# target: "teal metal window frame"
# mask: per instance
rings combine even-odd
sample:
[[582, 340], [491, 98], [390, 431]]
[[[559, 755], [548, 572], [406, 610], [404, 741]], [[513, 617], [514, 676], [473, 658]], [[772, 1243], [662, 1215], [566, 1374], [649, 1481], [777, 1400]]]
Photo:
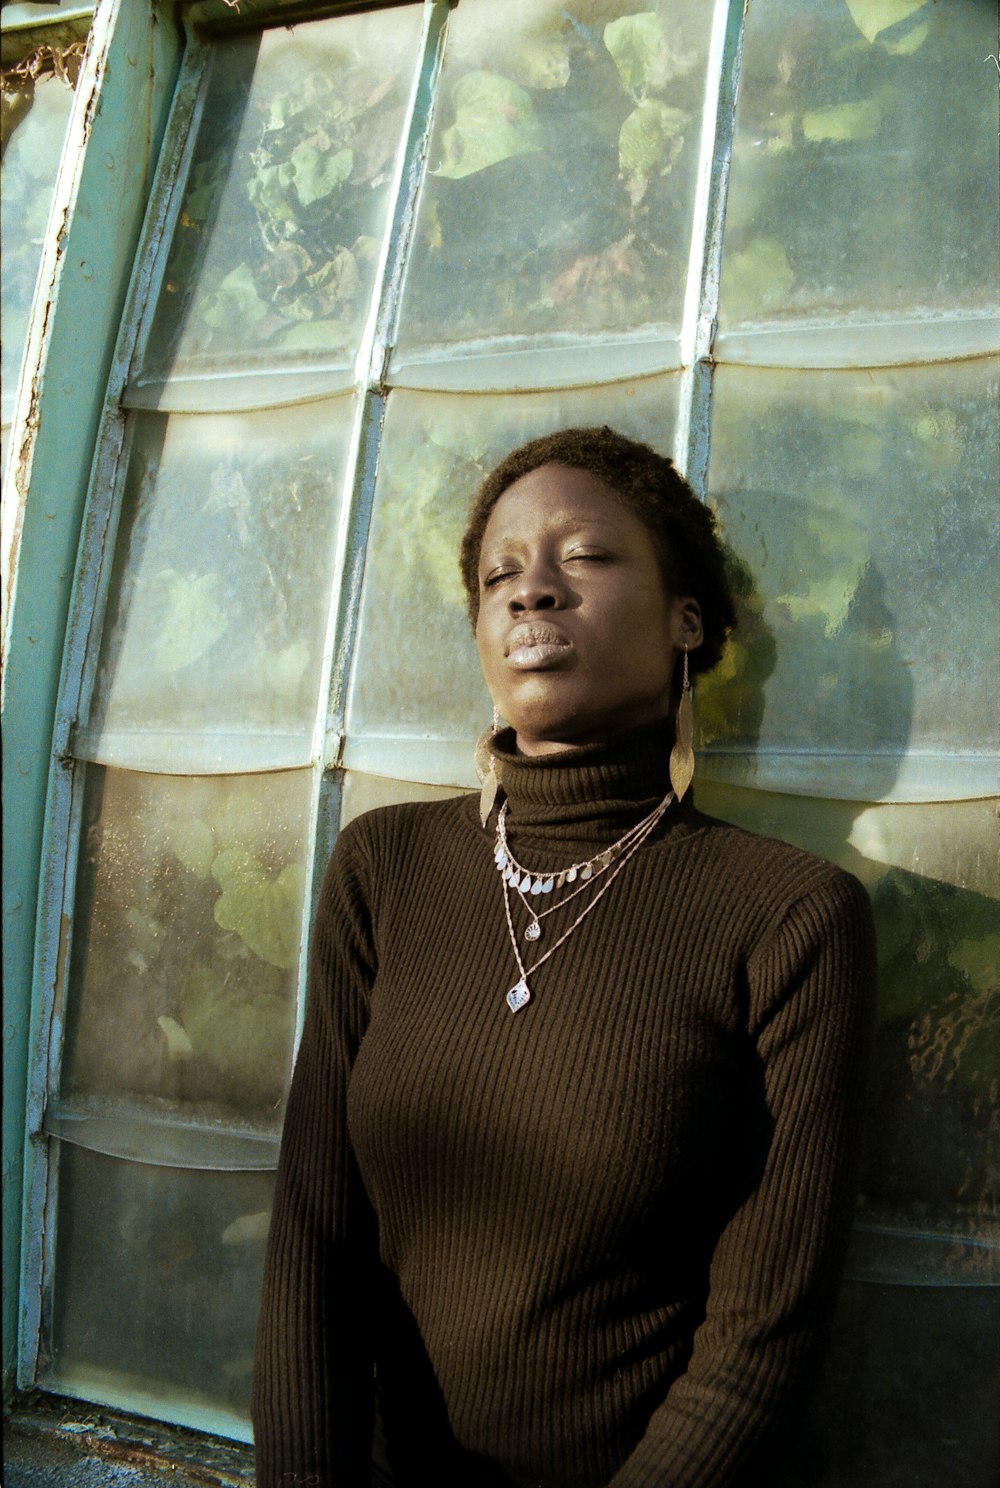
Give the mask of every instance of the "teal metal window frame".
[[[150, 182], [150, 159], [155, 159], [172, 93], [179, 38], [166, 11], [157, 19], [151, 6], [104, 4], [94, 20], [76, 93], [39, 272], [12, 422], [11, 449], [3, 485], [4, 819], [18, 826], [6, 834], [4, 846], [4, 1246], [3, 1364], [5, 1381], [14, 1375], [18, 1323], [23, 1164], [32, 1142], [25, 1125], [28, 1054], [33, 1018], [32, 987], [40, 870], [45, 854], [45, 800], [72, 573], [107, 377]], [[90, 327], [88, 345], [79, 348], [75, 326]]]

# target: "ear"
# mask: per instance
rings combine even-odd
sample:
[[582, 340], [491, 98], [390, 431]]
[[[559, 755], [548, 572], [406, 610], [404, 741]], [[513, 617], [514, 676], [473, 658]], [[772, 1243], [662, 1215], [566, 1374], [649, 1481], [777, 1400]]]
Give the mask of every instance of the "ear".
[[704, 637], [701, 610], [698, 601], [691, 596], [678, 598], [675, 602], [674, 620], [675, 624], [675, 641], [678, 651], [682, 651], [685, 647], [690, 651], [694, 651], [702, 644]]

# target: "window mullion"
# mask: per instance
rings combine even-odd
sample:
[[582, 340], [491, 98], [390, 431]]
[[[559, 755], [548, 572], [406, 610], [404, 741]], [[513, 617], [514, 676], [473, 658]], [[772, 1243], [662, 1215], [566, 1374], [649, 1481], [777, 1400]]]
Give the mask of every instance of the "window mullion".
[[395, 202], [370, 309], [356, 364], [358, 381], [369, 388], [383, 387], [398, 316], [403, 271], [415, 223], [416, 206], [427, 155], [450, 6], [449, 0], [426, 0], [421, 41], [421, 66], [415, 79], [408, 112], [405, 148], [400, 152], [393, 192]]
[[[339, 767], [344, 741], [347, 682], [357, 637], [359, 602], [386, 403], [385, 376], [398, 309], [402, 274], [414, 224], [417, 195], [427, 153], [437, 79], [440, 71], [450, 0], [425, 0], [419, 66], [409, 100], [403, 150], [399, 152], [393, 189], [394, 203], [354, 367], [358, 400], [345, 468], [354, 494], [343, 503], [332, 592], [335, 597], [328, 616], [323, 688], [328, 706], [317, 711], [317, 729], [312, 752], [318, 762], [312, 798], [312, 868], [305, 928], [306, 943], [327, 863], [339, 826], [342, 778]], [[300, 960], [294, 1047], [297, 1052], [305, 1014], [307, 966], [306, 945]]]
[[731, 156], [746, 0], [716, 0], [710, 43], [686, 294], [681, 332], [682, 381], [674, 443], [674, 459], [701, 498], [706, 495], [713, 365], [712, 353], [717, 317], [724, 217]]
[[420, 63], [409, 101], [405, 145], [399, 153], [394, 191], [395, 201], [355, 365], [355, 377], [360, 393], [346, 464], [347, 471], [353, 474], [353, 499], [344, 503], [333, 590], [338, 602], [331, 607], [327, 635], [325, 693], [329, 700], [325, 718], [319, 721], [325, 737], [315, 740], [314, 752], [327, 768], [338, 762], [343, 740], [346, 682], [352, 660], [357, 627], [358, 603], [385, 407], [384, 378], [398, 306], [402, 271], [413, 227], [417, 193], [427, 150], [435, 85], [440, 70], [445, 24], [450, 7], [448, 0], [425, 0]]
[[171, 115], [150, 200], [150, 208], [136, 260], [135, 272], [123, 326], [122, 342], [113, 369], [110, 397], [129, 405], [129, 395], [143, 365], [168, 262], [174, 225], [181, 203], [205, 105], [211, 73], [211, 48], [189, 36], [171, 110]]
[[18, 1381], [23, 1388], [32, 1388], [36, 1380], [45, 1304], [50, 1292], [54, 1265], [58, 1184], [51, 1140], [44, 1130], [45, 1115], [52, 1091], [57, 1087], [65, 1029], [66, 995], [71, 951], [77, 863], [80, 840], [85, 767], [65, 758], [54, 763], [49, 788], [49, 803], [43, 848], [36, 944], [36, 964], [32, 997], [25, 1125], [24, 1193], [21, 1252], [21, 1310], [19, 1322]]
[[[346, 466], [353, 488], [353, 498], [343, 503], [333, 595], [337, 596], [328, 616], [325, 671], [327, 707], [318, 712], [313, 754], [319, 762], [313, 795], [312, 870], [306, 928], [312, 924], [325, 869], [339, 825], [342, 790], [341, 757], [344, 739], [347, 684], [357, 634], [360, 595], [386, 403], [385, 378], [398, 309], [402, 274], [414, 225], [417, 196], [428, 147], [436, 84], [440, 71], [447, 17], [451, 7], [447, 0], [425, 0], [420, 63], [409, 102], [405, 144], [399, 154], [393, 190], [394, 204], [355, 364], [355, 379], [360, 391]], [[305, 1015], [307, 955], [300, 960], [294, 1046], [297, 1051]]]
[[451, 7], [447, 0], [426, 0], [422, 37], [422, 60], [410, 98], [404, 148], [400, 153], [394, 190], [395, 203], [369, 310], [356, 361], [356, 381], [361, 390], [346, 468], [353, 473], [354, 499], [345, 505], [334, 593], [339, 596], [328, 627], [328, 707], [325, 722], [325, 738], [316, 749], [327, 768], [338, 762], [343, 740], [346, 687], [357, 631], [358, 603], [386, 401], [384, 379], [399, 302], [402, 271], [414, 224], [416, 200], [430, 133], [435, 85], [440, 70], [446, 21]]
[[186, 169], [196, 131], [188, 126], [200, 114], [207, 53], [196, 55], [185, 53], [152, 189], [108, 382], [103, 419], [91, 476], [70, 610], [53, 744], [56, 757], [71, 753], [73, 733], [88, 715], [95, 678], [130, 444], [126, 389], [133, 367], [140, 363], [167, 255], [154, 247], [167, 236], [165, 227]]

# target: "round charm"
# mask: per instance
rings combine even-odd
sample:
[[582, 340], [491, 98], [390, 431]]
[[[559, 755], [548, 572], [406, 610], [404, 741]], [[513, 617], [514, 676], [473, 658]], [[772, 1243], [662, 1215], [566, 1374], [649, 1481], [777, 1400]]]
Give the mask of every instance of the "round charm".
[[524, 932], [525, 939], [532, 942], [538, 941], [541, 937], [541, 927], [537, 920], [533, 920], [526, 928]]

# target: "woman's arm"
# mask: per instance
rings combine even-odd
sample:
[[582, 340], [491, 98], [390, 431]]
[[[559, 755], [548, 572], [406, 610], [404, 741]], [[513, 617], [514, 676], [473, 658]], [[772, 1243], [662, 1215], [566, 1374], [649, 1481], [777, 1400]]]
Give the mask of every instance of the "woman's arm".
[[346, 1098], [349, 1074], [367, 1022], [368, 992], [374, 979], [375, 963], [364, 855], [354, 847], [358, 837], [348, 828], [338, 841], [324, 881], [313, 936], [307, 1012], [285, 1118], [258, 1334], [252, 1409], [257, 1457], [257, 1488], [368, 1488], [371, 1478], [371, 1447], [374, 1397], [371, 1320], [378, 1280], [376, 1227], [347, 1138]]
[[856, 880], [840, 873], [791, 905], [777, 929], [753, 955], [749, 967], [749, 1029], [759, 1062], [767, 1117], [761, 1179], [724, 1228], [713, 1253], [706, 1316], [696, 1335], [688, 1367], [652, 1416], [646, 1433], [608, 1488], [731, 1488], [754, 1481], [754, 1463], [803, 1385], [812, 1380], [825, 1344], [851, 1220], [855, 1150], [859, 1133], [865, 1060], [874, 999], [874, 935], [868, 898]]

